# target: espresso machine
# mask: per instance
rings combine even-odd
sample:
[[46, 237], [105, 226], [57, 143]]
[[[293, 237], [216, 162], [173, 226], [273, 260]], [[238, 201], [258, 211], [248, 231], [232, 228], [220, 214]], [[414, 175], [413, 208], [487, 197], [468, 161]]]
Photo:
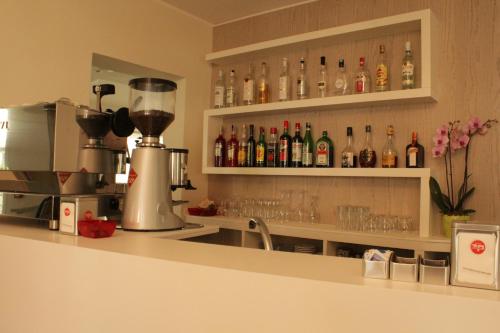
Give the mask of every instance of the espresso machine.
[[132, 152], [131, 162], [125, 199], [122, 226], [124, 230], [139, 231], [153, 231], [182, 229], [185, 223], [173, 212], [172, 191], [178, 184], [172, 184], [172, 180], [175, 173], [171, 164], [171, 156], [173, 152], [160, 143], [160, 136], [163, 132], [175, 119], [176, 83], [165, 79], [149, 78], [137, 78], [129, 82], [130, 89], [129, 110], [131, 120], [142, 135], [142, 140]]
[[[60, 226], [60, 208], [65, 202], [73, 205], [74, 210], [71, 215], [76, 220], [84, 215], [101, 216], [121, 216], [120, 201], [122, 201], [124, 189], [114, 182], [116, 174], [125, 172], [125, 164], [126, 135], [119, 137], [110, 132], [110, 125], [113, 121], [114, 113], [97, 111], [85, 106], [77, 106], [69, 100], [62, 98], [55, 102], [0, 108], [0, 135], [0, 216], [12, 217], [38, 223], [46, 223], [50, 229], [58, 230]], [[107, 146], [106, 140], [112, 145]]]

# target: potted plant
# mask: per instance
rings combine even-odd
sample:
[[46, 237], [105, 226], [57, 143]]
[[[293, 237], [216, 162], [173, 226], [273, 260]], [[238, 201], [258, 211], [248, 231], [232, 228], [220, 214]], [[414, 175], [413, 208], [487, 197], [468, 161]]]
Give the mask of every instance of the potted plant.
[[[446, 174], [446, 190], [444, 194], [440, 186], [435, 177], [430, 177], [430, 189], [432, 201], [437, 205], [443, 215], [442, 220], [444, 233], [447, 237], [451, 237], [451, 226], [454, 221], [468, 221], [475, 210], [466, 208], [465, 204], [475, 191], [475, 187], [469, 187], [469, 182], [471, 175], [468, 168], [468, 161], [472, 138], [478, 134], [483, 135], [487, 133], [488, 129], [498, 122], [496, 119], [489, 120], [483, 122], [477, 117], [472, 117], [463, 127], [459, 121], [453, 121], [438, 128], [436, 134], [433, 138], [434, 146], [432, 150], [432, 156], [436, 158], [444, 157], [444, 161]], [[464, 157], [465, 161], [463, 175], [461, 180], [461, 184], [455, 196], [455, 190], [454, 183], [457, 179], [456, 171], [453, 166], [453, 160], [452, 155], [461, 149], [465, 149]]]

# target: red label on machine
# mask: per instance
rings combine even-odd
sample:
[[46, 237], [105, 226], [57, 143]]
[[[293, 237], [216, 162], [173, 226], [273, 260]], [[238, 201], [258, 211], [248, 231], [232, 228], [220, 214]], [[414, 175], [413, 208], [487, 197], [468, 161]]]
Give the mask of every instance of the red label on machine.
[[128, 180], [128, 187], [131, 187], [138, 175], [137, 174], [133, 168], [131, 168], [129, 173]]
[[93, 215], [92, 211], [88, 210], [84, 213], [84, 219], [87, 220], [91, 220], [93, 219]]
[[471, 243], [470, 247], [471, 251], [475, 254], [479, 255], [483, 253], [486, 249], [485, 243], [483, 241], [479, 240], [475, 240]]
[[70, 172], [58, 172], [57, 174], [60, 182], [63, 186], [69, 178], [70, 178], [71, 174]]
[[71, 212], [69, 208], [65, 208], [64, 210], [64, 214], [65, 216], [69, 216]]

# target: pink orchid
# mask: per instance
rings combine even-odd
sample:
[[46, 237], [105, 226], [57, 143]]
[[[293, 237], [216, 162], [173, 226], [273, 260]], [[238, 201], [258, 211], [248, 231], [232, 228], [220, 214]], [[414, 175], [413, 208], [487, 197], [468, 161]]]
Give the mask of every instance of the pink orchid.
[[455, 151], [459, 149], [465, 148], [468, 144], [470, 140], [470, 137], [466, 134], [461, 131], [457, 131], [452, 135], [451, 146], [452, 150]]
[[449, 129], [448, 125], [445, 124], [441, 126], [442, 127], [437, 128], [436, 132], [438, 136], [446, 136], [448, 135], [448, 131]]
[[476, 117], [471, 117], [467, 125], [471, 134], [475, 133], [478, 130], [482, 128], [484, 124], [479, 118], [479, 117], [474, 116]]
[[446, 152], [446, 145], [438, 145], [432, 148], [432, 156], [436, 158], [439, 157], [443, 156]]
[[444, 145], [448, 144], [449, 140], [447, 133], [445, 134], [447, 135], [440, 135], [438, 134], [433, 137], [433, 141], [436, 146]]

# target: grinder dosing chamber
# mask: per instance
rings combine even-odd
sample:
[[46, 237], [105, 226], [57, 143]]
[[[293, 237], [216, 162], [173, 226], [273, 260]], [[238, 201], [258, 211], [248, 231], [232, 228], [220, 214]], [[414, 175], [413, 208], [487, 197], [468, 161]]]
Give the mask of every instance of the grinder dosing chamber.
[[168, 80], [153, 78], [140, 78], [129, 81], [130, 90], [129, 109], [131, 120], [142, 135], [142, 140], [132, 152], [131, 164], [122, 222], [123, 230], [140, 230], [145, 231], [178, 229], [183, 227], [184, 223], [178, 216], [173, 213], [172, 204], [170, 166], [170, 152], [159, 142], [159, 137], [163, 132], [173, 121], [175, 117], [175, 111], [176, 83]]

